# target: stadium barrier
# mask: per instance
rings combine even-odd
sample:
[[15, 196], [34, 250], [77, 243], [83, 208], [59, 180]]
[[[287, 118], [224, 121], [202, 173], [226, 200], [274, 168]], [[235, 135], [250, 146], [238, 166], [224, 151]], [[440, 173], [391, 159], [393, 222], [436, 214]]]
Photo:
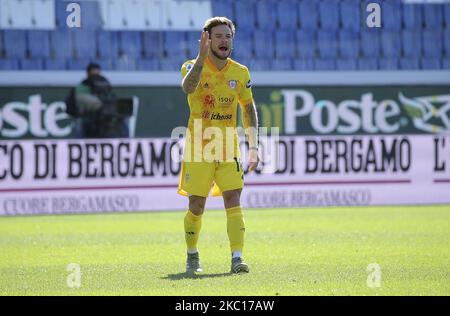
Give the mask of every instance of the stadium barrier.
[[[449, 85], [400, 85], [318, 86], [254, 86], [253, 92], [260, 120], [260, 127], [279, 127], [281, 135], [313, 135], [396, 134], [429, 134], [444, 132], [450, 130], [450, 102]], [[38, 86], [34, 87], [0, 87], [0, 139], [69, 138], [72, 132], [72, 119], [66, 114], [64, 101], [69, 90], [67, 86], [63, 87]], [[189, 114], [186, 97], [178, 86], [162, 87], [119, 86], [114, 89], [118, 96], [137, 96], [140, 104], [135, 127], [135, 137], [168, 137], [176, 126], [186, 126]]]
[[[281, 136], [275, 147], [268, 150], [261, 146], [262, 167], [273, 166], [269, 171], [246, 174], [242, 202], [244, 208], [327, 206], [339, 206], [417, 204], [438, 204], [450, 203], [450, 135], [355, 135], [351, 136]], [[167, 138], [144, 139], [50, 140], [0, 141], [0, 215], [18, 215], [72, 213], [182, 210], [186, 208], [187, 199], [176, 194], [181, 165], [176, 157], [181, 149], [178, 141]], [[220, 198], [215, 197], [208, 200], [207, 208], [222, 209], [222, 202]]]
[[[444, 72], [394, 72], [389, 76], [385, 73], [343, 73], [329, 74], [271, 74], [270, 78], [261, 73], [255, 73], [253, 91], [262, 127], [279, 127], [279, 162], [273, 173], [246, 174], [242, 202], [246, 208], [345, 205], [426, 204], [450, 203], [450, 111], [449, 76], [442, 78]], [[169, 210], [186, 209], [186, 199], [176, 193], [181, 164], [171, 157], [172, 149], [180, 149], [168, 136], [176, 126], [185, 126], [189, 115], [186, 98], [179, 87], [179, 73], [158, 74], [161, 85], [155, 77], [147, 74], [110, 74], [118, 96], [138, 95], [140, 104], [134, 139], [70, 140], [72, 121], [65, 112], [64, 100], [70, 86], [83, 75], [60, 74], [69, 81], [44, 73], [41, 82], [23, 74], [12, 76], [6, 84], [4, 75], [0, 79], [0, 215]], [[224, 205], [220, 198], [208, 199], [207, 208], [220, 210]], [[265, 163], [274, 157], [274, 152], [262, 152]]]

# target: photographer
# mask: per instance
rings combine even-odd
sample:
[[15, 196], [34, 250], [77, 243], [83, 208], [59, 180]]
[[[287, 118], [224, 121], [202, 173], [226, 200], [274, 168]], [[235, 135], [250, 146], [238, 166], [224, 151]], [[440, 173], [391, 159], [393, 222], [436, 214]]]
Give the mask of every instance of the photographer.
[[101, 75], [101, 70], [98, 64], [90, 63], [87, 68], [87, 78], [72, 90], [66, 101], [67, 109], [67, 113], [72, 116], [75, 120], [73, 131], [74, 138], [117, 138], [128, 137], [128, 118], [118, 113], [117, 103], [117, 99], [108, 80]]

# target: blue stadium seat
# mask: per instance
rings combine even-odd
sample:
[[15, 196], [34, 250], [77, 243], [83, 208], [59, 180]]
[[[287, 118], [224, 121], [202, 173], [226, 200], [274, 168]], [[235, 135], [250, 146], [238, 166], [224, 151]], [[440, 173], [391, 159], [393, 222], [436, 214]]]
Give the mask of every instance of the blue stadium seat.
[[401, 59], [400, 60], [400, 69], [407, 70], [415, 70], [420, 69], [419, 63], [419, 59], [415, 58], [403, 58]]
[[99, 1], [83, 1], [79, 2], [81, 9], [82, 14], [81, 15], [81, 28], [87, 31], [91, 31], [95, 29], [100, 29], [102, 26], [102, 18], [100, 10], [100, 5]]
[[241, 59], [248, 59], [253, 57], [253, 43], [251, 33], [245, 30], [240, 30], [236, 35], [233, 43], [234, 47], [232, 55], [234, 57], [231, 57], [238, 60]]
[[250, 72], [255, 71], [267, 71], [271, 70], [271, 60], [269, 59], [253, 59], [250, 61], [249, 68]]
[[411, 30], [418, 30], [422, 29], [423, 21], [423, 13], [422, 8], [423, 6], [419, 4], [413, 4], [409, 3], [407, 4], [403, 4], [402, 6], [403, 22], [405, 28]]
[[75, 70], [86, 70], [87, 66], [91, 63], [95, 63], [99, 65], [102, 71], [114, 70], [113, 69], [113, 64], [112, 59], [98, 59], [88, 58], [84, 58], [82, 59], [72, 59], [68, 60], [67, 65], [68, 65], [68, 69]]
[[277, 59], [279, 58], [272, 60], [272, 70], [285, 71], [291, 71], [293, 68], [292, 64], [292, 60], [288, 59]]
[[166, 58], [160, 60], [160, 70], [165, 71], [180, 71], [182, 64], [186, 61], [179, 58]]
[[243, 65], [247, 65], [246, 66], [251, 64], [251, 63], [254, 58], [243, 58], [245, 57], [237, 59], [233, 58], [236, 62], [237, 62]]
[[361, 7], [360, 0], [342, 0], [340, 3], [340, 10], [341, 24], [343, 29], [346, 30], [356, 31], [360, 30], [361, 24]]
[[44, 63], [42, 58], [34, 58], [32, 59], [21, 59], [20, 62], [20, 69], [25, 70], [43, 70], [44, 68]]
[[0, 70], [18, 70], [19, 68], [19, 62], [17, 59], [13, 58], [10, 58], [6, 59], [0, 59]]
[[136, 69], [136, 58], [129, 57], [128, 55], [123, 55], [123, 56], [119, 58], [114, 60], [114, 69], [117, 71], [135, 71]]
[[450, 29], [450, 3], [446, 3], [448, 4], [444, 4], [444, 16], [446, 28], [447, 30]]
[[420, 30], [404, 30], [402, 33], [402, 38], [403, 56], [408, 57], [418, 58], [421, 57], [422, 53], [422, 40], [421, 36], [422, 34]]
[[373, 30], [363, 29], [361, 32], [361, 47], [362, 55], [365, 57], [377, 57], [377, 59], [380, 55], [380, 35], [378, 31], [377, 30]]
[[98, 54], [99, 58], [109, 58], [113, 59], [117, 58], [119, 49], [118, 38], [118, 33], [113, 31], [97, 31], [96, 35]]
[[274, 54], [274, 45], [273, 32], [271, 31], [264, 31], [258, 30], [253, 32], [253, 42], [255, 54], [256, 59], [257, 58], [273, 58]]
[[444, 46], [445, 56], [449, 58], [450, 58], [450, 25], [449, 28], [444, 30]]
[[295, 70], [306, 71], [310, 71], [314, 70], [314, 59], [312, 58], [303, 58], [299, 59], [295, 59], [294, 62], [294, 68]]
[[424, 30], [423, 33], [423, 56], [429, 58], [439, 58], [442, 56], [442, 52], [443, 48], [442, 46], [443, 38], [441, 30], [436, 29], [434, 30]]
[[439, 58], [422, 58], [421, 61], [421, 67], [422, 69], [431, 70], [436, 70], [441, 69], [441, 62]]
[[[361, 23], [365, 15], [360, 0], [328, 0], [324, 1], [308, 0], [251, 0], [247, 1], [225, 0], [212, 0], [213, 12], [229, 12], [221, 14], [232, 18], [237, 8], [241, 15], [232, 58], [247, 65], [253, 70], [289, 70], [336, 69], [341, 70], [364, 69], [368, 70], [381, 69], [385, 70], [406, 69], [448, 69], [447, 64], [450, 59], [450, 4], [415, 4], [403, 3], [399, 0], [386, 0], [382, 2], [383, 28], [377, 30], [365, 28]], [[0, 59], [2, 67], [16, 69], [86, 69], [77, 62], [98, 58], [100, 64], [106, 59], [104, 69], [113, 68], [125, 70], [155, 70], [159, 69], [180, 71], [177, 62], [193, 58], [197, 55], [200, 32], [155, 32], [138, 32], [130, 31], [116, 32], [99, 30], [91, 31], [101, 25], [100, 13], [92, 13], [90, 17], [83, 17], [82, 28], [68, 30], [65, 24], [67, 13], [64, 6], [61, 15], [56, 14], [57, 21], [63, 21], [63, 25], [54, 31], [17, 30], [0, 30]], [[128, 58], [117, 59], [120, 52]], [[275, 25], [282, 29], [271, 33]], [[55, 4], [60, 8], [63, 1], [59, 0]], [[252, 8], [249, 19], [247, 8]], [[93, 26], [89, 30], [83, 29], [89, 25]], [[168, 58], [163, 58], [165, 50]], [[244, 29], [252, 24], [252, 28]]]
[[339, 29], [339, 19], [340, 21], [339, 12], [339, 2], [336, 0], [329, 0], [327, 1], [323, 1], [319, 2], [319, 14], [321, 29], [331, 31], [335, 31]]
[[235, 18], [233, 10], [233, 5], [232, 7], [233, 1], [231, 0], [211, 0], [211, 3], [213, 16], [223, 16], [227, 17], [233, 21], [235, 20]]
[[300, 58], [306, 58], [315, 57], [316, 55], [316, 45], [317, 43], [315, 37], [315, 31], [305, 30], [298, 30], [296, 33], [296, 39], [297, 53]]
[[358, 59], [358, 69], [361, 70], [377, 70], [378, 68], [378, 59], [374, 58], [362, 58]]
[[353, 30], [341, 30], [339, 33], [339, 46], [340, 56], [346, 58], [356, 58], [359, 56], [360, 46], [359, 34], [357, 31]]
[[65, 59], [45, 59], [44, 62], [44, 68], [48, 70], [66, 70], [67, 66], [67, 63]]
[[11, 58], [25, 58], [27, 49], [26, 38], [26, 31], [20, 30], [4, 30], [4, 44], [5, 56]]
[[[163, 33], [156, 31], [150, 31], [146, 32], [143, 32], [143, 40], [144, 56], [147, 58], [152, 58], [157, 59], [161, 58], [164, 54], [164, 40]], [[195, 43], [198, 48], [198, 42], [196, 41]]]
[[168, 31], [164, 33], [164, 48], [166, 56], [169, 58], [179, 57], [183, 59], [187, 59], [187, 43], [185, 35], [185, 32], [177, 31]]
[[350, 71], [357, 70], [357, 64], [355, 59], [339, 59], [337, 60], [336, 61], [336, 68], [337, 70], [346, 71]]
[[119, 37], [119, 52], [121, 57], [126, 56], [129, 58], [123, 60], [127, 61], [123, 63], [119, 61], [116, 65], [116, 70], [118, 65], [124, 69], [129, 69], [128, 67], [135, 68], [128, 59], [133, 59], [140, 58], [142, 54], [141, 32], [135, 31], [122, 31], [118, 33]]
[[68, 67], [67, 66], [68, 70], [85, 70], [89, 63], [85, 60], [69, 59], [67, 63]]
[[382, 70], [395, 70], [399, 69], [399, 60], [396, 58], [381, 58], [379, 61], [379, 69]]
[[113, 69], [113, 63], [112, 59], [84, 59], [85, 65], [85, 70], [87, 66], [87, 65], [92, 62], [92, 63], [96, 63], [100, 65], [102, 71], [114, 70]]
[[328, 71], [335, 70], [336, 68], [336, 60], [327, 58], [326, 59], [322, 59], [318, 58], [320, 59], [315, 59], [314, 63], [315, 69], [315, 70], [322, 71]]
[[442, 63], [443, 69], [450, 69], [450, 58], [445, 58], [447, 59], [443, 59]]
[[317, 1], [315, 0], [304, 0], [299, 3], [299, 21], [300, 25], [303, 30], [316, 30], [318, 27], [319, 14], [318, 12]]
[[194, 32], [187, 32], [186, 36], [187, 40], [188, 58], [189, 59], [194, 59], [198, 55], [199, 45], [199, 41], [201, 34], [198, 30]]
[[30, 57], [35, 58], [46, 58], [50, 56], [50, 39], [48, 31], [28, 31], [28, 49]]
[[257, 25], [259, 29], [268, 30], [272, 30], [276, 29], [276, 4], [274, 0], [266, 0], [264, 1], [260, 1], [256, 2], [256, 19]]
[[401, 55], [401, 37], [399, 32], [386, 31], [381, 33], [381, 44], [382, 48], [383, 56], [389, 58], [399, 58]]
[[4, 40], [3, 32], [4, 31], [0, 30], [0, 59], [3, 58], [4, 50], [4, 44], [3, 40]]
[[337, 56], [337, 47], [338, 49], [337, 37], [336, 32], [332, 31], [324, 31], [320, 30], [319, 32], [318, 30], [318, 36], [317, 45], [318, 43], [319, 56], [322, 58], [336, 58]]
[[255, 0], [248, 0], [244, 1], [234, 1], [235, 7], [235, 24], [237, 29], [242, 30], [246, 29], [247, 30], [251, 30], [255, 28], [255, 22], [256, 18], [255, 11], [256, 11]]
[[425, 4], [423, 7], [424, 20], [425, 28], [430, 29], [439, 29], [443, 28], [443, 20], [444, 6], [441, 4]]
[[[138, 70], [145, 71], [155, 71], [159, 70], [159, 61], [156, 59], [142, 59], [138, 61]], [[181, 66], [180, 67], [181, 69]]]
[[280, 30], [280, 31], [275, 32], [275, 42], [276, 54], [277, 58], [294, 58], [296, 54], [296, 46], [294, 34], [292, 31], [284, 31]]
[[66, 9], [68, 2], [63, 0], [56, 0], [55, 3], [55, 13], [56, 25], [58, 29], [67, 29], [68, 27], [66, 23], [67, 20], [68, 12], [66, 12]]
[[230, 57], [238, 62], [242, 64], [245, 64], [253, 58], [254, 58], [249, 52], [245, 50], [240, 49], [238, 50], [234, 50]]
[[97, 54], [97, 49], [96, 45], [95, 32], [90, 31], [77, 30], [73, 32], [73, 39], [74, 43], [75, 55], [78, 58], [95, 58]]
[[50, 37], [51, 53], [52, 58], [73, 58], [73, 48], [72, 35], [72, 31], [66, 30], [58, 30], [50, 33]]
[[298, 25], [298, 2], [294, 0], [282, 0], [277, 3], [277, 8], [276, 6], [278, 24], [280, 29], [289, 30], [291, 31], [297, 29]]
[[389, 0], [383, 2], [381, 7], [382, 15], [382, 25], [384, 30], [399, 31], [401, 28], [401, 17], [402, 19], [401, 11], [402, 9], [400, 0]]

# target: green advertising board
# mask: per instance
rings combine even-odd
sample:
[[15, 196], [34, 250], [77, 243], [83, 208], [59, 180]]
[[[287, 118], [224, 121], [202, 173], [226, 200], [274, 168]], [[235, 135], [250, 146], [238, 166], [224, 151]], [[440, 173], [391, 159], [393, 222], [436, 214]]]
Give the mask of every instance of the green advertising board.
[[[279, 127], [281, 135], [338, 135], [361, 134], [430, 134], [450, 131], [450, 86], [323, 86], [311, 87], [287, 86], [285, 87], [253, 87], [253, 93], [260, 119], [260, 126], [269, 127]], [[65, 112], [65, 100], [70, 88], [28, 87], [1, 87], [0, 92], [0, 139], [66, 138], [71, 138], [72, 120]], [[186, 125], [189, 113], [186, 97], [179, 87], [119, 87], [114, 89], [119, 98], [135, 96], [140, 100], [135, 132], [135, 137], [169, 137], [173, 128]]]

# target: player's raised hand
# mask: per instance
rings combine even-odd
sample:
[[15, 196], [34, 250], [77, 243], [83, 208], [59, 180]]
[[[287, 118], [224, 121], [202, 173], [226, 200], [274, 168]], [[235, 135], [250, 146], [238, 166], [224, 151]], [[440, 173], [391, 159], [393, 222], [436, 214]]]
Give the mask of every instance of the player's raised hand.
[[209, 54], [209, 50], [211, 42], [211, 41], [209, 38], [209, 34], [207, 31], [203, 31], [201, 37], [199, 41], [199, 52], [198, 59], [202, 60], [203, 61], [207, 58]]
[[255, 171], [257, 167], [259, 162], [258, 151], [256, 148], [250, 148], [248, 152], [248, 158], [249, 156], [248, 163], [248, 172], [250, 172]]

